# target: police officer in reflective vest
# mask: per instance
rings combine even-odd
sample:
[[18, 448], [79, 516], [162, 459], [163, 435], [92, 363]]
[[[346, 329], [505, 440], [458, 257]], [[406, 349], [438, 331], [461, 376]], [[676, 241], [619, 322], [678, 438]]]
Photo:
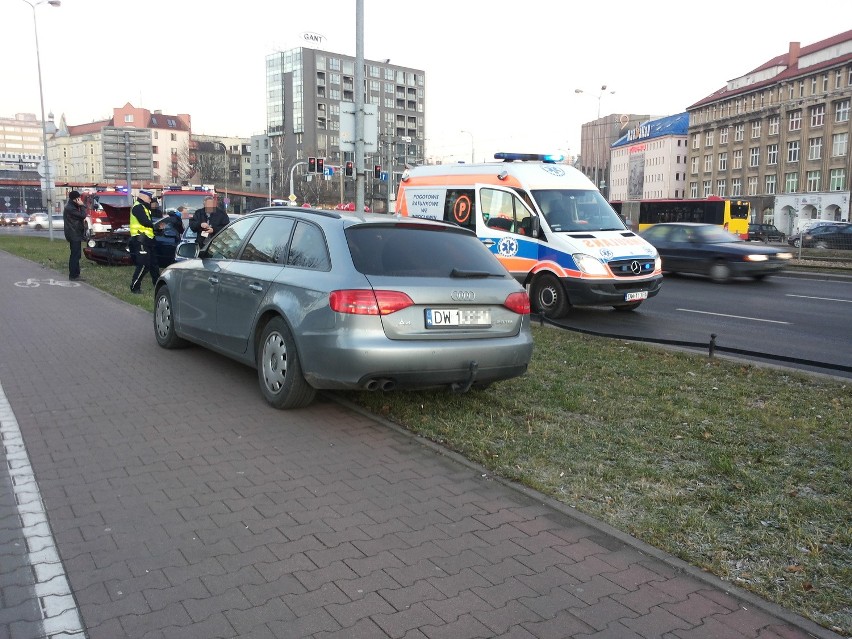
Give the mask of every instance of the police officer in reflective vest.
[[135, 265], [130, 288], [132, 293], [141, 295], [141, 284], [146, 273], [151, 272], [152, 284], [156, 284], [159, 274], [159, 270], [150, 205], [153, 195], [149, 190], [140, 190], [137, 195], [137, 200], [131, 211], [129, 224], [130, 232], [130, 240], [129, 247]]

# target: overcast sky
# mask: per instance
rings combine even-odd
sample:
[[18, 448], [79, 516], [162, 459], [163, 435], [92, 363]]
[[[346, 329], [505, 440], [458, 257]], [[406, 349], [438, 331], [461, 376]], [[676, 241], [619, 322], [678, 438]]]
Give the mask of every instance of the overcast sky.
[[[430, 0], [423, 2], [364, 0], [364, 57], [425, 70], [427, 86], [426, 120], [427, 156], [469, 161], [473, 145], [477, 160], [491, 159], [495, 151], [579, 153], [580, 125], [597, 117], [600, 86], [608, 85], [600, 100], [600, 115], [628, 113], [674, 114], [787, 49], [791, 40], [806, 46], [852, 28], [848, 6], [837, 0], [754, 2], [750, 0], [718, 0], [700, 5], [665, 0], [580, 2], [576, 0]], [[326, 39], [318, 48], [355, 56], [356, 0], [243, 0], [225, 3], [208, 0], [63, 0], [59, 8], [44, 1], [36, 7], [45, 109], [73, 125], [104, 119], [125, 103], [170, 114], [190, 113], [195, 133], [245, 137], [265, 131], [265, 58], [268, 53], [304, 45], [303, 32], [319, 33]], [[0, 66], [0, 117], [22, 112], [40, 113], [33, 12], [27, 0], [0, 0], [4, 60]]]

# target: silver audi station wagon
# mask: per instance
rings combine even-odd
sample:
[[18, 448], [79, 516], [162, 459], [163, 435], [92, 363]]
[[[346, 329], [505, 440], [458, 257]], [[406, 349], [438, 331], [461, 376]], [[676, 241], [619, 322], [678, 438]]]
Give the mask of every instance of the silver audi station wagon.
[[533, 351], [528, 294], [470, 231], [452, 224], [414, 218], [297, 208], [261, 208], [231, 223], [201, 249], [192, 243], [179, 246], [179, 256], [188, 258], [165, 269], [156, 285], [154, 323], [157, 344], [168, 349], [195, 343], [256, 368], [262, 395], [272, 406], [283, 409], [303, 407], [312, 401], [317, 389], [368, 390], [419, 389], [441, 387], [460, 392], [524, 374]]

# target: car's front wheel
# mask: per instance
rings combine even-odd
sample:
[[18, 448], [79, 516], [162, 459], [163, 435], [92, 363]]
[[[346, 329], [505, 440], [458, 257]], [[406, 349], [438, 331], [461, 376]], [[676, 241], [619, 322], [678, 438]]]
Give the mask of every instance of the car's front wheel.
[[312, 402], [317, 391], [308, 384], [304, 377], [295, 342], [289, 327], [282, 317], [276, 317], [266, 325], [258, 345], [257, 354], [257, 371], [260, 388], [265, 400], [276, 409], [292, 409], [304, 407]]
[[188, 342], [176, 334], [172, 302], [168, 288], [164, 285], [157, 292], [155, 301], [154, 322], [155, 334], [158, 344], [162, 347], [168, 349], [179, 348], [187, 346]]
[[731, 274], [731, 270], [728, 264], [722, 261], [717, 261], [711, 266], [709, 274], [711, 279], [715, 282], [723, 283], [729, 281]]
[[801, 240], [798, 238], [797, 238], [793, 240], [793, 245], [795, 248], [799, 248], [801, 245]]

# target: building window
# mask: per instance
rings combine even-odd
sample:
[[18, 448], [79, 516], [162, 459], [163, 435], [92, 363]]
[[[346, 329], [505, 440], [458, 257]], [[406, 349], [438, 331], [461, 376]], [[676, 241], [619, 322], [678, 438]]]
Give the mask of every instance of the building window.
[[725, 197], [726, 185], [726, 179], [717, 179], [717, 191], [716, 195], [720, 197]]
[[790, 172], [785, 174], [785, 192], [790, 193], [797, 192], [798, 188], [798, 172]]
[[692, 142], [692, 149], [696, 149], [700, 148], [700, 133], [697, 133], [693, 135]]
[[134, 122], [134, 118], [133, 114], [125, 114], [124, 117], [124, 122], [127, 123], [132, 123]]
[[160, 168], [160, 164], [159, 161], [154, 160], [152, 163], [152, 165], [154, 169], [158, 169]]
[[705, 180], [703, 183], [703, 197], [710, 197], [712, 194], [712, 182], [709, 180]]
[[708, 154], [704, 156], [704, 173], [708, 173], [712, 171], [712, 154]]
[[718, 171], [727, 171], [727, 152], [723, 152], [718, 154]]
[[751, 138], [756, 139], [760, 138], [761, 134], [761, 122], [758, 120], [751, 122]]
[[842, 167], [837, 169], [831, 169], [830, 174], [830, 183], [829, 190], [834, 191], [841, 191], [845, 189], [846, 179], [846, 170]]
[[791, 111], [788, 115], [788, 131], [796, 131], [801, 130], [801, 125], [802, 113], [800, 109], [795, 111]]
[[695, 175], [698, 171], [698, 164], [699, 158], [696, 156], [691, 159], [691, 173]]
[[808, 159], [811, 160], [820, 160], [822, 152], [823, 140], [820, 136], [819, 138], [809, 138]]
[[152, 154], [154, 154], [155, 155], [159, 153], [158, 147], [156, 146], [152, 146]]
[[776, 175], [773, 174], [765, 176], [765, 193], [769, 195], [774, 195], [776, 192]]
[[776, 116], [769, 117], [768, 126], [768, 135], [778, 135], [780, 128], [780, 116]]
[[734, 141], [742, 141], [744, 138], [744, 124], [737, 124], [735, 126]]
[[813, 171], [807, 171], [806, 177], [807, 181], [806, 188], [807, 192], [818, 192], [820, 189], [820, 185], [821, 171], [817, 170]]
[[728, 144], [728, 135], [729, 127], [726, 126], [719, 129], [719, 140], [720, 144]]
[[832, 157], [842, 157], [847, 155], [848, 141], [848, 133], [845, 132], [832, 135]]
[[792, 141], [787, 143], [787, 162], [799, 162], [800, 143], [799, 141]]
[[817, 91], [817, 78], [818, 77], [814, 76], [811, 79], [811, 95], [815, 95]]
[[754, 176], [748, 178], [748, 195], [753, 196], [757, 195], [758, 187], [758, 177]]
[[750, 156], [749, 167], [759, 167], [760, 147], [750, 147]]
[[825, 109], [825, 105], [818, 105], [811, 108], [810, 119], [810, 127], [818, 127], [823, 126], [824, 122]]
[[778, 162], [778, 144], [772, 144], [767, 146], [767, 165], [776, 165]]
[[712, 147], [714, 142], [714, 132], [715, 131], [711, 130], [706, 132], [705, 137], [705, 147]]
[[845, 100], [837, 101], [835, 104], [835, 123], [849, 122], [850, 101], [849, 98]]
[[738, 197], [742, 195], [742, 182], [741, 178], [732, 178], [732, 188], [731, 197]]
[[690, 197], [694, 199], [698, 197], [698, 186], [697, 182], [690, 182]]
[[742, 169], [743, 155], [743, 151], [740, 149], [733, 151], [733, 169], [735, 170]]
[[834, 88], [837, 89], [841, 88], [842, 78], [842, 71], [838, 68], [835, 73], [835, 79]]

